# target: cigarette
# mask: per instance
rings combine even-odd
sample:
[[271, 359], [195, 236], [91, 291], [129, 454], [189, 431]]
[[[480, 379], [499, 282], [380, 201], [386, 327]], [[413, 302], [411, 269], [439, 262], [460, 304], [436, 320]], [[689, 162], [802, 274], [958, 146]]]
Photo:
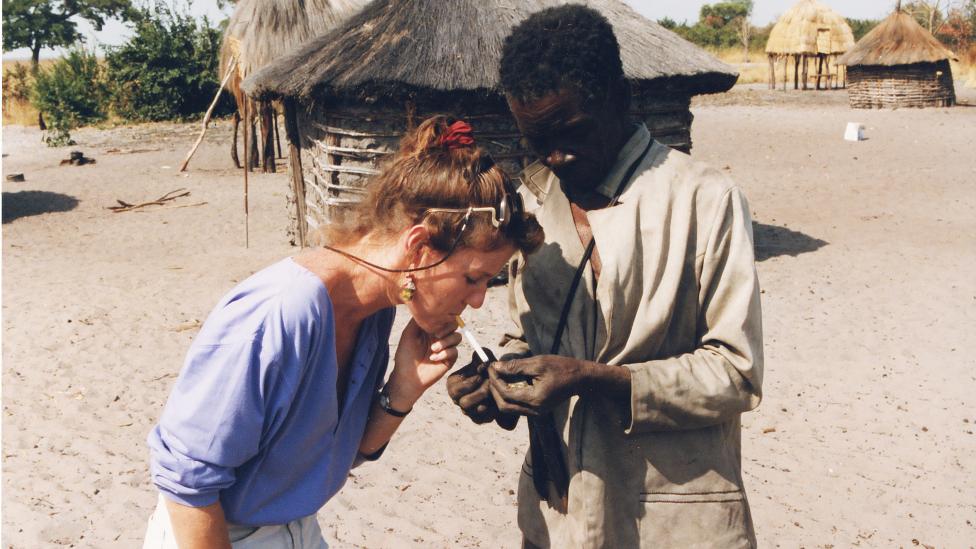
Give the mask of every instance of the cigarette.
[[465, 323], [459, 315], [456, 319], [458, 327], [462, 334], [473, 348], [475, 352], [482, 361], [487, 364], [490, 360], [488, 356], [478, 342], [472, 332], [465, 327]]

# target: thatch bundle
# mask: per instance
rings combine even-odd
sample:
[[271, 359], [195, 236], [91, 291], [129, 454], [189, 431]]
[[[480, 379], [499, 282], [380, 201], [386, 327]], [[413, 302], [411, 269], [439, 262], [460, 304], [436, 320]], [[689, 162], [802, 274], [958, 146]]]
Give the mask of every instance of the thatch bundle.
[[767, 54], [782, 55], [805, 54], [809, 55], [824, 54], [831, 55], [844, 53], [854, 46], [854, 39], [852, 31], [845, 19], [830, 8], [814, 0], [801, 0], [781, 16], [771, 31], [766, 48]]
[[814, 0], [800, 0], [792, 8], [782, 15], [773, 28], [768, 39], [766, 49], [769, 61], [770, 88], [776, 88], [776, 63], [782, 61], [783, 68], [783, 88], [786, 89], [789, 73], [789, 61], [793, 62], [794, 89], [799, 89], [802, 78], [802, 88], [807, 90], [809, 66], [811, 59], [816, 61], [816, 89], [821, 89], [822, 82], [826, 80], [825, 88], [835, 87], [843, 75], [838, 71], [831, 71], [831, 61], [834, 56], [844, 53], [854, 45], [853, 33], [845, 19], [830, 8]]
[[850, 104], [855, 108], [939, 107], [950, 106], [955, 103], [954, 85], [949, 60], [954, 58], [954, 54], [946, 48], [928, 31], [916, 22], [914, 18], [899, 9], [861, 39], [852, 50], [840, 58], [837, 62], [847, 65], [850, 78]]
[[[228, 51], [239, 57], [238, 70], [244, 79], [257, 70], [288, 53], [309, 40], [330, 30], [365, 4], [365, 0], [239, 0], [224, 33]], [[226, 64], [222, 64], [222, 70], [226, 70]]]
[[[239, 0], [224, 32], [220, 53], [220, 76], [222, 81], [228, 70], [235, 70], [228, 80], [228, 88], [234, 96], [238, 106], [237, 120], [242, 117], [246, 99], [240, 89], [241, 82], [256, 71], [311, 39], [330, 30], [365, 4], [366, 0]], [[260, 152], [255, 145], [252, 156], [253, 165], [257, 165], [259, 155], [266, 169], [274, 170], [273, 154], [270, 145], [269, 121], [273, 109], [265, 102], [247, 104], [250, 119], [261, 114], [263, 120], [262, 129], [264, 144]], [[237, 123], [232, 148], [232, 159], [238, 165], [236, 145]]]
[[[368, 176], [376, 172], [376, 165], [394, 149], [403, 132], [427, 115], [449, 111], [470, 120], [477, 136], [504, 168], [516, 173], [529, 159], [499, 88], [498, 67], [504, 39], [516, 24], [537, 10], [566, 3], [562, 0], [375, 0], [335, 29], [312, 40], [248, 78], [242, 86], [251, 97], [264, 100], [283, 98], [290, 109], [289, 139], [307, 153], [299, 174], [294, 174], [293, 189], [299, 218], [314, 226], [340, 215], [345, 205], [360, 199]], [[618, 0], [592, 0], [584, 2], [604, 14], [614, 27], [621, 49], [624, 68], [634, 87], [634, 109], [660, 141], [684, 150], [690, 150], [690, 98], [696, 94], [726, 91], [738, 78], [733, 69], [657, 24], [642, 17]], [[297, 223], [299, 240], [303, 239], [303, 223]]]

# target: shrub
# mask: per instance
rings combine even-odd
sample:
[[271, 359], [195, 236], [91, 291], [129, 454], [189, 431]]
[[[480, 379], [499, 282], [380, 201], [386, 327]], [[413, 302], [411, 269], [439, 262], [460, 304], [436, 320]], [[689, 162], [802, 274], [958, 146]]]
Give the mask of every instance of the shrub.
[[30, 71], [26, 63], [15, 63], [3, 73], [3, 90], [4, 106], [8, 105], [10, 101], [29, 101], [32, 84], [30, 75]]
[[855, 42], [858, 41], [880, 23], [880, 20], [847, 18], [846, 20], [852, 31]]
[[94, 53], [88, 52], [81, 48], [74, 48], [48, 68], [38, 70], [30, 95], [32, 104], [49, 118], [50, 131], [43, 139], [51, 146], [72, 144], [69, 131], [75, 127], [100, 121], [106, 119], [107, 88], [104, 71]]
[[[221, 31], [211, 26], [206, 19], [200, 24], [187, 13], [178, 11], [161, 4], [139, 9], [136, 19], [135, 34], [128, 43], [108, 50], [106, 57], [109, 80], [112, 84], [113, 110], [122, 118], [139, 121], [153, 121], [189, 118], [205, 112], [218, 87], [217, 72]], [[231, 112], [226, 96], [220, 112]]]

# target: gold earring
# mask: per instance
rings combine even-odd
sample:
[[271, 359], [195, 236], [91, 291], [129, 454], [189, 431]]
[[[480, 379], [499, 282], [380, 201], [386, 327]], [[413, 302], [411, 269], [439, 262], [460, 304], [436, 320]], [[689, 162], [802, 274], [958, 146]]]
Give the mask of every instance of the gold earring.
[[416, 292], [417, 288], [412, 274], [407, 274], [403, 283], [400, 288], [399, 296], [403, 302], [408, 302], [412, 300]]

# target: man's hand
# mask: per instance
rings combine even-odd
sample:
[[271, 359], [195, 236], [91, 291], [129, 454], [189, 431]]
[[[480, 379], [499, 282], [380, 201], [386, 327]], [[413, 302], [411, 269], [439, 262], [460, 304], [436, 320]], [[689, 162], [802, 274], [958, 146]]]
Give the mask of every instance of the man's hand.
[[503, 362], [493, 362], [488, 369], [491, 391], [500, 412], [534, 416], [547, 412], [574, 394], [578, 394], [586, 377], [588, 363], [572, 358], [553, 355], [541, 355], [528, 358]]
[[[447, 389], [450, 397], [474, 423], [481, 424], [496, 421], [498, 425], [508, 430], [514, 429], [517, 423], [518, 415], [500, 414], [490, 391], [487, 369], [489, 365], [481, 361], [475, 353], [470, 363], [449, 376], [447, 380]], [[496, 361], [495, 357], [490, 350], [485, 349], [491, 361]]]

